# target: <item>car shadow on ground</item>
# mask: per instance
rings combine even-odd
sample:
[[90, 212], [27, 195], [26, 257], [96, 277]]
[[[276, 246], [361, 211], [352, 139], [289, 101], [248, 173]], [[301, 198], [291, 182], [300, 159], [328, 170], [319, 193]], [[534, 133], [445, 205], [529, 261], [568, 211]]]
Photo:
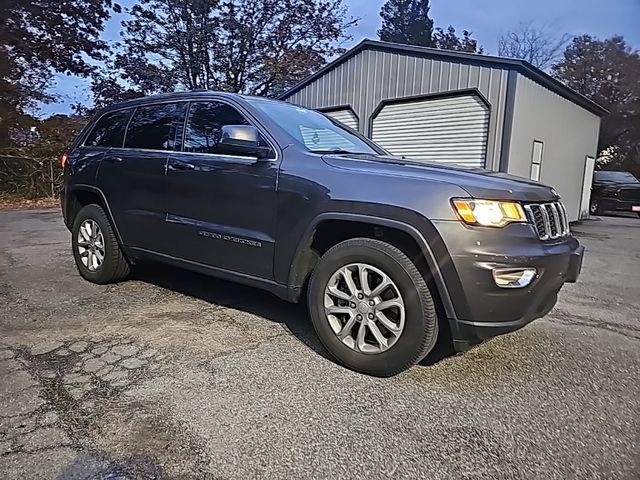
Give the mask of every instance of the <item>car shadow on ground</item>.
[[[319, 341], [309, 319], [306, 302], [296, 304], [285, 301], [266, 291], [227, 281], [167, 265], [147, 263], [136, 266], [130, 278], [152, 284], [190, 297], [199, 299], [209, 303], [242, 311], [256, 315], [273, 322], [283, 324], [287, 330], [309, 348], [323, 357], [335, 362]], [[430, 366], [454, 354], [446, 331], [439, 339], [433, 350], [419, 365]]]
[[283, 324], [287, 330], [308, 347], [320, 355], [328, 359], [332, 359], [316, 337], [307, 312], [305, 303], [294, 304], [283, 300], [268, 292], [259, 289], [162, 264], [145, 263], [137, 266], [133, 269], [130, 279], [138, 280], [213, 304], [238, 310], [253, 314], [276, 323]]

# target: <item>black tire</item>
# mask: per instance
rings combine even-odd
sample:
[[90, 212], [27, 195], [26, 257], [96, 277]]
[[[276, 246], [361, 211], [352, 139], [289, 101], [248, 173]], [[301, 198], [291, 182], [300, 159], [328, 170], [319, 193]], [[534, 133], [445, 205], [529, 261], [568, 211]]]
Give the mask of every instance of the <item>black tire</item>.
[[[100, 284], [114, 283], [123, 279], [130, 273], [130, 266], [118, 243], [112, 227], [104, 211], [101, 206], [95, 204], [91, 204], [82, 208], [75, 217], [72, 228], [72, 246], [75, 262], [78, 270], [82, 277], [93, 283]], [[78, 238], [81, 226], [87, 220], [93, 220], [99, 227], [103, 237], [104, 243], [104, 258], [101, 264], [93, 272], [83, 263], [78, 246]]]
[[593, 215], [597, 215], [599, 216], [603, 214], [603, 212], [600, 199], [597, 197], [592, 197], [590, 201], [590, 214]]
[[[417, 268], [401, 250], [385, 242], [364, 238], [358, 238], [345, 241], [333, 247], [322, 256], [311, 277], [308, 292], [308, 300], [310, 316], [315, 330], [322, 344], [335, 359], [346, 367], [359, 372], [375, 376], [386, 377], [395, 375], [411, 367], [424, 358], [435, 345], [438, 335], [438, 322], [433, 299], [425, 280]], [[405, 309], [405, 320], [404, 329], [392, 346], [380, 353], [361, 353], [342, 342], [334, 332], [325, 313], [324, 302], [325, 289], [333, 274], [342, 267], [354, 263], [363, 263], [373, 266], [384, 273], [395, 283], [404, 303]]]

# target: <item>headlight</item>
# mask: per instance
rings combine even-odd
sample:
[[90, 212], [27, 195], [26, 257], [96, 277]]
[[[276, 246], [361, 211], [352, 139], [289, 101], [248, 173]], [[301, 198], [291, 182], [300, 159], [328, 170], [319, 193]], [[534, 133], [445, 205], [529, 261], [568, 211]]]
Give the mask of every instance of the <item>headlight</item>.
[[466, 223], [470, 225], [476, 225], [492, 227], [502, 227], [510, 223], [517, 222], [527, 222], [527, 218], [521, 205], [516, 202], [506, 202], [487, 200], [463, 199], [453, 199], [452, 204], [459, 217]]

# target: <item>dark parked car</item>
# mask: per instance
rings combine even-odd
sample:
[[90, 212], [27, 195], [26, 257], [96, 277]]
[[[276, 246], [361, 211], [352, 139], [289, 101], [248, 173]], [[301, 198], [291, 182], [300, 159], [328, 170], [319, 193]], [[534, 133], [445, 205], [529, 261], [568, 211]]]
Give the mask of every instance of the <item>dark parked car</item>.
[[640, 217], [640, 181], [631, 173], [624, 171], [608, 171], [604, 170], [594, 172], [590, 205], [590, 213], [594, 215], [602, 215], [606, 210], [617, 211], [636, 212]]
[[380, 376], [394, 375], [419, 361], [431, 351], [439, 338], [461, 351], [492, 336], [514, 331], [551, 310], [564, 283], [577, 281], [584, 249], [570, 234], [565, 208], [553, 188], [496, 172], [413, 162], [392, 156], [366, 138], [318, 112], [272, 100], [212, 92], [191, 92], [129, 101], [106, 108], [88, 124], [63, 158], [65, 179], [61, 202], [65, 221], [72, 234], [73, 253], [80, 274], [90, 282], [105, 283], [125, 279], [132, 265], [150, 259], [266, 289], [293, 303], [306, 296], [313, 326], [326, 349], [341, 363], [357, 371]]

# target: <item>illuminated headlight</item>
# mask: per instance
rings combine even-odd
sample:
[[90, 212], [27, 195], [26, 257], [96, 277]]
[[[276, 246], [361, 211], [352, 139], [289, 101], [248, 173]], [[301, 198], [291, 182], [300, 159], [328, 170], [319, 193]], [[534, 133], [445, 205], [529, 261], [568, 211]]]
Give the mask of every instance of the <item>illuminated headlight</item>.
[[531, 267], [532, 268], [497, 268], [492, 271], [494, 280], [497, 286], [504, 288], [522, 288], [528, 286], [535, 277], [537, 272], [535, 268]]
[[521, 205], [516, 202], [507, 202], [488, 200], [462, 199], [453, 199], [452, 204], [459, 217], [466, 223], [470, 225], [477, 225], [491, 227], [503, 227], [509, 223], [520, 222], [527, 222], [527, 218]]

